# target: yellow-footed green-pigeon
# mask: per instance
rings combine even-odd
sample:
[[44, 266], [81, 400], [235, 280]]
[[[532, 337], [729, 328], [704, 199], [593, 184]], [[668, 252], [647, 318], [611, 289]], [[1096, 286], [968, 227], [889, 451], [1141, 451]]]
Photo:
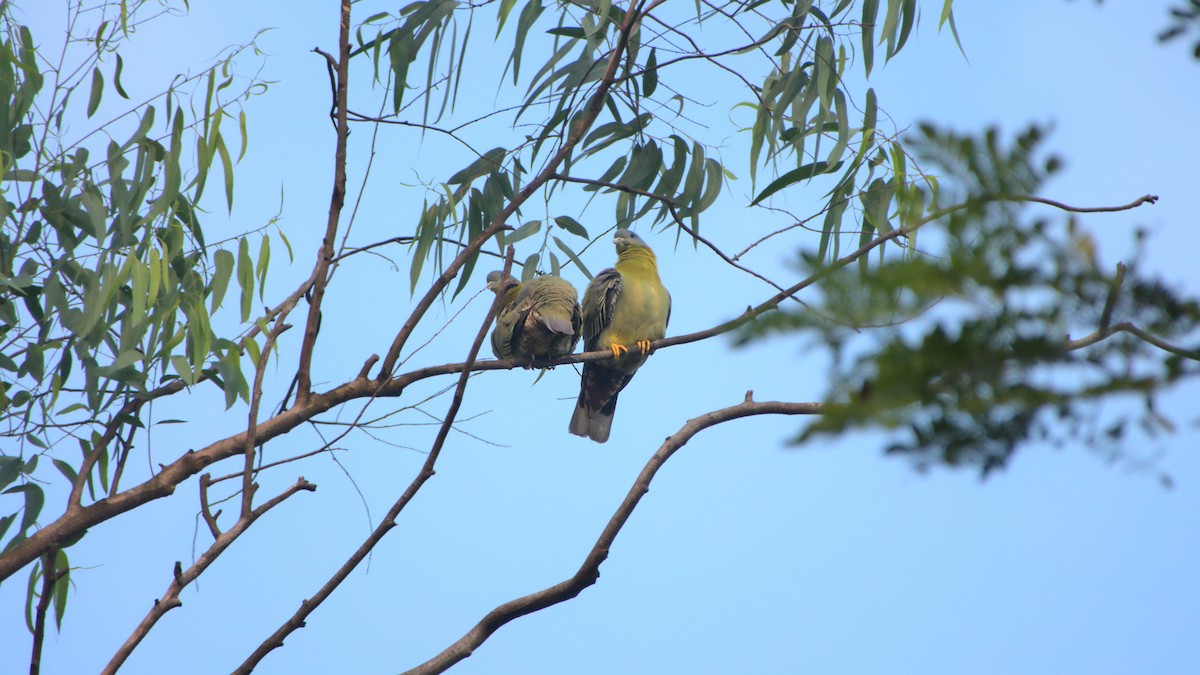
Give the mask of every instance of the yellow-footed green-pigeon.
[[[603, 443], [608, 439], [619, 392], [627, 385], [638, 368], [645, 362], [650, 342], [664, 337], [671, 310], [670, 295], [659, 278], [655, 254], [639, 236], [626, 229], [618, 229], [614, 237], [618, 258], [614, 268], [604, 269], [593, 278], [585, 291], [582, 305], [585, 351], [611, 349], [615, 358], [611, 361], [584, 363], [580, 393], [569, 428], [570, 433]], [[628, 352], [629, 345], [637, 345], [641, 351], [635, 355]]]
[[575, 288], [568, 282], [556, 276], [540, 276], [523, 283], [496, 270], [487, 276], [488, 288], [504, 296], [491, 337], [494, 354], [501, 359], [514, 357], [529, 360], [567, 355], [573, 352], [580, 338], [581, 314]]

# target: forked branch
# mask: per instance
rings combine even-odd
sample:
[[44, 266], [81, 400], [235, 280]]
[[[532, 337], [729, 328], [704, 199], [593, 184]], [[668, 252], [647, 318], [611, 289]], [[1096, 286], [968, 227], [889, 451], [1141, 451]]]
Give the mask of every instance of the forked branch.
[[201, 575], [240, 535], [262, 515], [299, 491], [315, 491], [316, 485], [301, 477], [285, 491], [239, 518], [229, 530], [219, 535], [210, 547], [186, 571], [176, 562], [172, 580], [162, 598], [155, 600], [152, 608], [121, 647], [117, 651], [102, 672], [107, 675], [116, 672], [162, 616], [172, 609], [181, 606], [180, 594], [185, 587]]

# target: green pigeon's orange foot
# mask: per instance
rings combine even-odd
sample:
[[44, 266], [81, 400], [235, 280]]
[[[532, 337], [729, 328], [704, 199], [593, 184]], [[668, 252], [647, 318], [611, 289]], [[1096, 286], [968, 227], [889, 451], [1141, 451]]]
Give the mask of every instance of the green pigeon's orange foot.
[[610, 348], [613, 354], [614, 359], [619, 357], [620, 355], [628, 353], [628, 349], [626, 346], [618, 344], [611, 344]]
[[640, 340], [635, 342], [636, 346], [640, 348], [643, 355], [649, 354], [650, 350], [651, 341], [647, 340]]

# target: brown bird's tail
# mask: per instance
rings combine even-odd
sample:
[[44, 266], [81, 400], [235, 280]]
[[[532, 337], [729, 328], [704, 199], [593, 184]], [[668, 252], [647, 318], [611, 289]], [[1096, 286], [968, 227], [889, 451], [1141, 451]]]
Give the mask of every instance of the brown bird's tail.
[[569, 427], [569, 432], [575, 435], [588, 438], [602, 444], [608, 440], [619, 393], [632, 378], [632, 374], [591, 364], [585, 363], [583, 369], [580, 394]]

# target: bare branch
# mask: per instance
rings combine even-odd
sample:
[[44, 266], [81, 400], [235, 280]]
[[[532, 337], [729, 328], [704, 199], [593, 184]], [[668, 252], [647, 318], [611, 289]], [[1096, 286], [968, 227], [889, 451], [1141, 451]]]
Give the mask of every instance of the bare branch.
[[221, 513], [219, 510], [214, 514], [211, 510], [208, 497], [208, 489], [212, 484], [211, 474], [205, 473], [200, 477], [199, 482], [201, 513], [203, 519], [207, 525], [214, 539], [219, 539], [221, 536], [221, 531], [218, 525], [217, 518]]
[[334, 257], [335, 241], [346, 192], [346, 164], [348, 132], [347, 109], [348, 76], [350, 53], [350, 0], [342, 0], [340, 10], [339, 35], [339, 51], [335, 92], [336, 136], [334, 182], [324, 239], [320, 248], [314, 270], [306, 325], [299, 359], [296, 401], [302, 405], [311, 395], [311, 363], [319, 326], [322, 302], [328, 281], [328, 271]]
[[40, 672], [41, 656], [46, 627], [46, 615], [54, 593], [54, 586], [67, 570], [58, 570], [56, 566], [59, 549], [55, 548], [47, 552], [42, 558], [42, 586], [40, 596], [35, 611], [35, 620], [32, 651], [30, 666], [30, 675], [36, 675]]
[[1086, 213], [1115, 212], [1134, 209], [1145, 203], [1155, 204], [1158, 200], [1159, 196], [1147, 194], [1127, 204], [1118, 206], [1088, 207], [1073, 207], [1051, 199], [1033, 196], [1017, 196], [1004, 198], [1009, 200], [1042, 203], [1069, 212]]
[[1118, 262], [1116, 275], [1113, 281], [1104, 305], [1099, 323], [1100, 330], [1104, 330], [1109, 327], [1113, 310], [1126, 274], [1126, 267], [1123, 262]]
[[1174, 345], [1129, 322], [1122, 322], [1096, 331], [1082, 338], [1075, 340], [1067, 338], [1064, 347], [1067, 351], [1075, 351], [1098, 343], [1118, 333], [1124, 332], [1134, 336], [1162, 350], [1190, 360], [1200, 361], [1200, 351], [1190, 350]]
[[154, 605], [125, 642], [117, 651], [102, 672], [107, 675], [115, 673], [163, 615], [182, 604], [179, 596], [183, 589], [202, 574], [234, 541], [261, 516], [299, 491], [316, 491], [316, 485], [301, 477], [295, 483], [275, 497], [240, 517], [231, 529], [218, 536], [211, 546], [185, 571], [177, 561], [172, 580], [162, 598], [155, 600]]
[[746, 400], [734, 406], [710, 412], [688, 421], [679, 431], [667, 438], [647, 463], [578, 569], [571, 578], [543, 590], [502, 604], [489, 613], [461, 638], [429, 661], [408, 671], [405, 675], [428, 675], [442, 672], [469, 656], [498, 629], [510, 621], [573, 598], [598, 580], [600, 566], [608, 556], [611, 546], [643, 496], [647, 493], [654, 476], [670, 457], [704, 429], [736, 419], [763, 414], [811, 415], [820, 413], [821, 403], [754, 402], [747, 391]]
[[256, 370], [252, 390], [247, 430], [245, 436], [244, 465], [242, 491], [241, 518], [248, 517], [252, 510], [253, 496], [257, 486], [253, 483], [255, 451], [257, 439], [258, 417], [262, 396], [262, 384], [268, 359], [278, 337], [292, 326], [282, 323], [283, 317], [280, 317], [273, 328], [267, 336], [255, 366]]

